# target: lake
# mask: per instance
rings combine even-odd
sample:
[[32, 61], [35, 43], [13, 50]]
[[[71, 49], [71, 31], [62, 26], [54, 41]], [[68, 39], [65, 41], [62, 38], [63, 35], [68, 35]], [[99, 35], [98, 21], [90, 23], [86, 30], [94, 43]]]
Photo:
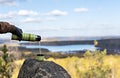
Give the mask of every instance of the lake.
[[86, 45], [71, 45], [57, 46], [45, 46], [39, 45], [41, 46], [37, 45], [22, 45], [25, 47], [29, 49], [29, 48], [32, 49], [45, 48], [51, 51], [52, 52], [62, 52], [60, 51], [65, 52], [72, 51], [85, 50], [89, 50], [94, 51], [96, 47], [93, 45], [88, 44]]

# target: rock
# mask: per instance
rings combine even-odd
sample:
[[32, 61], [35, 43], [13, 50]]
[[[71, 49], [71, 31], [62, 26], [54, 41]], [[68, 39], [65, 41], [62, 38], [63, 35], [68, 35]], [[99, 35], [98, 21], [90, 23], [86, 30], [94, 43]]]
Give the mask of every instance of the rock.
[[51, 61], [41, 61], [34, 59], [26, 59], [21, 68], [19, 73], [18, 78], [72, 78], [70, 76], [65, 69], [64, 69], [59, 65]]

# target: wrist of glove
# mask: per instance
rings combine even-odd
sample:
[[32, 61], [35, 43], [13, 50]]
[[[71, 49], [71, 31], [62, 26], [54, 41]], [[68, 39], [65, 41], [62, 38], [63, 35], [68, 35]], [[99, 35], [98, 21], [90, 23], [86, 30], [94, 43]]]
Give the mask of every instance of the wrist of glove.
[[11, 28], [9, 32], [13, 34], [18, 36], [20, 41], [22, 40], [22, 29], [19, 28], [13, 25], [11, 25]]

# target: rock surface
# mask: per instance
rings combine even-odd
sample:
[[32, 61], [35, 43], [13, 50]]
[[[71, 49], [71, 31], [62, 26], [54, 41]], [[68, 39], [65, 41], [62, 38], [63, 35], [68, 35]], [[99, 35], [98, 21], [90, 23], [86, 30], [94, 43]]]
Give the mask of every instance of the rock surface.
[[64, 69], [59, 65], [53, 62], [49, 61], [39, 61], [35, 59], [26, 59], [21, 68], [19, 73], [18, 78], [72, 78], [70, 76], [65, 69]]

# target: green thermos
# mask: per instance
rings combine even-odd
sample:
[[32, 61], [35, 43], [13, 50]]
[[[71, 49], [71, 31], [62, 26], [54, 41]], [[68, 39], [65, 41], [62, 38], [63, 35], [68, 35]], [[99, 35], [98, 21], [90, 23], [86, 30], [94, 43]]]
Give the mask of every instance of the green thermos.
[[[41, 39], [42, 38], [38, 35], [31, 34], [27, 33], [22, 33], [22, 41], [40, 41]], [[12, 38], [10, 39], [15, 40], [19, 40], [19, 37], [13, 34], [12, 33]]]

